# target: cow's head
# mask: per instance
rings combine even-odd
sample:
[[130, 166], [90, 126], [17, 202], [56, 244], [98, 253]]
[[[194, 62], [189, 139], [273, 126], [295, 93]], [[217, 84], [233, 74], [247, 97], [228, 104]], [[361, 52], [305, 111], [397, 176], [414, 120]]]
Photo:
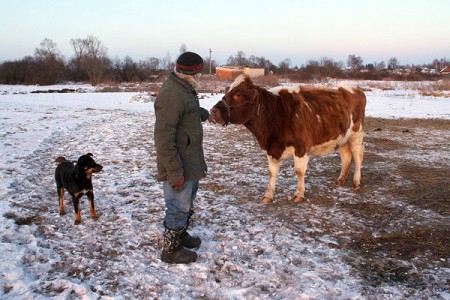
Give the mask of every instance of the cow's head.
[[230, 123], [237, 124], [246, 124], [254, 115], [260, 104], [258, 101], [259, 95], [258, 87], [254, 85], [248, 76], [240, 75], [231, 85], [230, 87], [226, 89], [224, 97], [217, 103], [214, 106], [211, 110], [211, 114], [213, 115], [216, 122], [224, 126]]

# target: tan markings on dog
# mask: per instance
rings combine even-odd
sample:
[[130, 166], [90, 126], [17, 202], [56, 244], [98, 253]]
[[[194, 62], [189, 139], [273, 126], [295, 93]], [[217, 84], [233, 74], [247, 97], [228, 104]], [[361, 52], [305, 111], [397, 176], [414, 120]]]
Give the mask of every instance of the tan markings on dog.
[[64, 189], [62, 186], [59, 190], [58, 195], [59, 193], [59, 201], [60, 211], [60, 215], [65, 215], [64, 203], [63, 199]]
[[95, 209], [91, 200], [87, 201], [89, 202], [90, 214], [91, 218], [94, 219], [98, 219], [98, 216], [96, 214]]

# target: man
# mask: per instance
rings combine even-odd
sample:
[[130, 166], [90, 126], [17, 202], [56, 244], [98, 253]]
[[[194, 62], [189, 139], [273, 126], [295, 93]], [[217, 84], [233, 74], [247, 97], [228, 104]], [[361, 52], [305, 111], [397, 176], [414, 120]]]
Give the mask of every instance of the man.
[[200, 72], [203, 67], [203, 60], [198, 54], [191, 52], [185, 52], [177, 59], [175, 69], [161, 86], [154, 104], [156, 117], [154, 136], [157, 154], [157, 179], [163, 182], [163, 187], [166, 209], [164, 221], [165, 230], [163, 238], [164, 244], [160, 260], [170, 263], [188, 263], [195, 262], [197, 258], [197, 253], [188, 249], [199, 248], [202, 239], [190, 235], [187, 231], [189, 220], [193, 213], [193, 206], [198, 188], [199, 178], [204, 177], [207, 171], [202, 145], [203, 135], [203, 130], [201, 122], [206, 121], [209, 117], [209, 112], [205, 109], [200, 107], [196, 89], [196, 81], [194, 75]]

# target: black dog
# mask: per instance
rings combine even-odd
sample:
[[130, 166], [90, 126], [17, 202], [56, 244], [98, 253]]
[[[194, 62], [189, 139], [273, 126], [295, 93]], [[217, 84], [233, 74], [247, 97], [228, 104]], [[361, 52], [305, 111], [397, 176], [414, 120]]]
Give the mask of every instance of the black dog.
[[103, 167], [95, 162], [92, 158], [93, 154], [88, 153], [80, 157], [74, 166], [74, 162], [68, 161], [63, 157], [59, 157], [54, 161], [60, 164], [55, 169], [55, 179], [57, 188], [57, 192], [59, 197], [60, 215], [65, 215], [63, 199], [64, 189], [68, 191], [71, 196], [75, 211], [75, 225], [81, 224], [81, 215], [79, 206], [80, 198], [86, 194], [88, 198], [91, 218], [96, 219], [98, 218], [95, 212], [93, 187], [92, 182], [92, 174], [101, 171]]

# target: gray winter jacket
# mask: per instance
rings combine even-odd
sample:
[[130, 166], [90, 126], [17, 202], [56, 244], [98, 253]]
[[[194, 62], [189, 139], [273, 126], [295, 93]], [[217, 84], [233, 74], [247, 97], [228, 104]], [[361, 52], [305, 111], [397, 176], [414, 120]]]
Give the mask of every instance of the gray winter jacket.
[[168, 180], [171, 184], [175, 184], [181, 179], [188, 180], [201, 178], [205, 176], [207, 171], [202, 144], [203, 140], [203, 130], [201, 122], [207, 120], [209, 114], [207, 110], [200, 107], [196, 91], [188, 82], [171, 73], [160, 89], [154, 104], [156, 117], [154, 132], [154, 136], [157, 154], [157, 179], [161, 181]]

